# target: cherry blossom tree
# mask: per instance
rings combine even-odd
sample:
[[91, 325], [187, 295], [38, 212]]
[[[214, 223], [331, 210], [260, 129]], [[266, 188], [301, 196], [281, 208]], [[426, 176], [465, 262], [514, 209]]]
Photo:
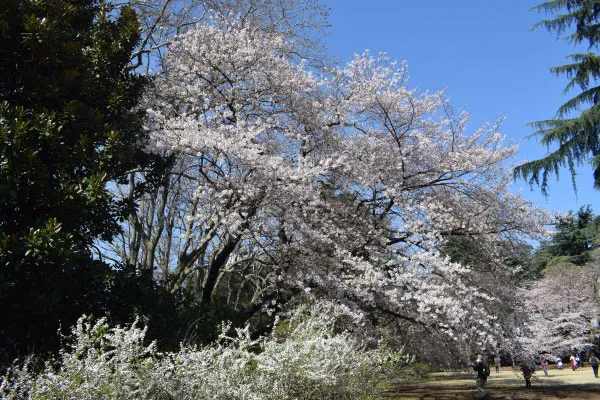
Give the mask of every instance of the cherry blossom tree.
[[[144, 67], [148, 73], [160, 75], [163, 71], [164, 51], [176, 35], [212, 19], [225, 18], [230, 15], [238, 15], [240, 24], [251, 24], [261, 32], [277, 32], [287, 41], [285, 56], [294, 59], [303, 59], [314, 68], [325, 65], [328, 61], [321, 40], [329, 25], [327, 21], [328, 9], [320, 0], [211, 0], [207, 1], [131, 0], [126, 3], [135, 8], [142, 22], [142, 39], [138, 50], [134, 56], [132, 68]], [[186, 233], [194, 229], [195, 223], [185, 217], [195, 212], [198, 202], [191, 200], [190, 187], [195, 187], [194, 160], [181, 153], [170, 159], [170, 164], [162, 166], [162, 176], [151, 176], [156, 182], [149, 182], [145, 171], [132, 171], [130, 175], [130, 185], [116, 188], [117, 196], [137, 205], [124, 225], [123, 233], [114, 243], [100, 243], [104, 256], [115, 262], [138, 266], [142, 273], [154, 274], [157, 279], [165, 282], [169, 274], [169, 263], [188, 252], [194, 252], [196, 245]], [[153, 187], [140, 196], [138, 186]], [[192, 267], [183, 261], [180, 268], [188, 270]], [[192, 264], [196, 257], [191, 257]]]
[[594, 339], [594, 330], [598, 323], [598, 280], [600, 276], [600, 266], [597, 261], [593, 261], [583, 266], [578, 266], [565, 262], [559, 261], [546, 268], [543, 278], [536, 282], [531, 289], [525, 291], [525, 307], [528, 320], [521, 341], [522, 345], [528, 352], [536, 354], [542, 351], [547, 351], [559, 354], [567, 353], [574, 348], [582, 349], [593, 345]]
[[142, 36], [137, 50], [133, 55], [133, 61], [131, 68], [144, 68], [148, 74], [160, 72], [165, 52], [175, 35], [180, 34], [215, 16], [237, 15], [243, 23], [251, 23], [266, 32], [276, 31], [284, 34], [291, 45], [290, 56], [310, 59], [314, 65], [322, 65], [326, 59], [324, 55], [326, 50], [321, 41], [329, 26], [327, 21], [328, 8], [321, 0], [176, 0], [129, 0], [121, 4], [135, 8], [140, 19]]
[[[407, 67], [390, 61], [386, 56], [357, 55], [347, 66], [316, 73], [301, 60], [288, 57], [292, 45], [281, 32], [264, 30], [239, 17], [213, 18], [175, 38], [165, 59], [165, 74], [146, 97], [154, 149], [190, 157], [193, 212], [185, 216], [189, 228], [182, 232], [182, 239], [195, 245], [184, 249], [171, 267], [174, 291], [178, 291], [194, 276], [203, 303], [209, 305], [235, 270], [253, 283], [255, 289], [248, 305], [248, 316], [260, 309], [273, 308], [298, 296], [334, 298], [375, 318], [396, 321], [401, 332], [424, 333], [453, 343], [481, 348], [493, 346], [504, 329], [498, 322], [496, 297], [489, 283], [511, 273], [500, 256], [499, 242], [522, 243], [523, 238], [535, 238], [542, 234], [549, 216], [509, 191], [513, 176], [508, 161], [516, 153], [516, 146], [503, 147], [498, 122], [467, 133], [468, 114], [454, 113], [443, 93], [421, 93], [406, 87]], [[484, 267], [489, 273], [474, 273], [473, 266], [453, 262], [442, 250], [448, 236], [470, 237], [490, 252]]]
[[[133, 170], [129, 176], [129, 185], [115, 187], [115, 195], [132, 205], [129, 217], [123, 224], [123, 233], [110, 243], [98, 242], [102, 257], [124, 266], [127, 274], [133, 273], [142, 278], [141, 284], [161, 291], [165, 287], [170, 293], [179, 294], [185, 282], [185, 298], [200, 298], [203, 276], [198, 273], [197, 264], [204, 245], [189, 234], [197, 229], [196, 221], [187, 217], [205, 205], [192, 198], [198, 179], [203, 179], [195, 167], [197, 159], [182, 153], [170, 153], [157, 171]], [[206, 1], [133, 0], [126, 2], [137, 10], [142, 26], [142, 40], [130, 68], [143, 69], [155, 79], [163, 73], [164, 51], [177, 33], [181, 33], [211, 19], [225, 18], [230, 15], [238, 15], [241, 24], [251, 24], [258, 30], [264, 32], [276, 32], [287, 41], [285, 57], [296, 60], [303, 59], [313, 68], [320, 68], [329, 62], [321, 40], [329, 25], [327, 21], [328, 9], [320, 0], [212, 0]], [[265, 263], [250, 262], [261, 254], [262, 249], [243, 239], [238, 246], [244, 245], [246, 254], [235, 268], [222, 268], [216, 287], [221, 289], [218, 293], [229, 308], [240, 309], [258, 295], [268, 267]], [[181, 297], [176, 296], [178, 302], [183, 301]], [[147, 188], [144, 193], [138, 188]]]

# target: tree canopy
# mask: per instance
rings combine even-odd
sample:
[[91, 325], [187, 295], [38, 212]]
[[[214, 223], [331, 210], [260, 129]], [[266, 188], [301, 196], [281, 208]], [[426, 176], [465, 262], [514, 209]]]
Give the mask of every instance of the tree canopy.
[[[116, 4], [101, 1], [59, 0], [48, 2], [14, 0], [3, 3], [0, 12], [0, 43], [8, 56], [0, 59], [0, 263], [0, 319], [1, 363], [10, 362], [14, 356], [57, 350], [57, 328], [67, 329], [82, 314], [107, 315], [112, 324], [139, 314], [160, 350], [178, 348], [182, 341], [196, 344], [214, 339], [223, 320], [252, 325], [254, 336], [272, 332], [306, 304], [336, 304], [348, 331], [362, 339], [397, 345], [420, 360], [460, 366], [471, 351], [509, 346], [522, 322], [518, 311], [523, 297], [513, 289], [537, 274], [530, 261], [530, 241], [544, 237], [550, 215], [511, 191], [513, 171], [509, 164], [518, 146], [504, 146], [500, 120], [471, 130], [467, 113], [455, 111], [443, 92], [423, 92], [407, 87], [408, 66], [365, 51], [343, 66], [332, 66], [320, 45], [319, 34], [326, 26], [327, 9], [318, 0], [216, 0], [207, 2], [155, 0]], [[143, 69], [158, 68], [152, 77], [137, 75]], [[168, 160], [159, 171], [153, 161]]]
[[[567, 166], [570, 171], [575, 185], [575, 166], [589, 161], [593, 169], [594, 187], [600, 190], [600, 88], [597, 84], [597, 80], [600, 75], [600, 57], [595, 53], [600, 43], [600, 2], [587, 0], [553, 0], [540, 4], [532, 9], [557, 15], [553, 18], [540, 21], [533, 28], [542, 27], [568, 40], [575, 45], [586, 44], [590, 51], [586, 53], [576, 53], [569, 56], [571, 63], [550, 68], [556, 76], [565, 76], [570, 80], [563, 93], [579, 88], [581, 92], [570, 99], [559, 108], [554, 119], [532, 122], [531, 126], [536, 130], [534, 134], [541, 136], [541, 143], [549, 149], [558, 146], [543, 158], [522, 164], [515, 169], [515, 176], [528, 179], [530, 183], [540, 185], [543, 193], [547, 195], [549, 174], [554, 174], [558, 177], [560, 168]], [[572, 115], [587, 106], [576, 117]], [[576, 31], [568, 33], [573, 26]]]
[[35, 1], [6, 0], [0, 6], [0, 148], [0, 318], [0, 347], [4, 359], [35, 350], [39, 352], [56, 348], [56, 332], [61, 322], [66, 329], [84, 312], [102, 312], [107, 296], [109, 266], [92, 254], [94, 240], [109, 240], [120, 230], [119, 221], [128, 213], [128, 204], [114, 201], [106, 183], [120, 180], [128, 171], [139, 164], [143, 139], [142, 116], [136, 109], [145, 81], [127, 68], [131, 55], [139, 40], [139, 22], [132, 8], [124, 7], [117, 12], [102, 1], [74, 0]]
[[537, 253], [538, 261], [541, 269], [545, 268], [553, 260], [558, 258], [562, 261], [571, 263], [577, 265], [582, 265], [591, 260], [591, 254], [595, 246], [596, 239], [598, 235], [599, 221], [598, 217], [594, 217], [593, 211], [590, 206], [582, 207], [575, 213], [571, 212], [557, 221], [555, 228], [556, 230], [551, 239], [542, 243]]
[[552, 351], [559, 355], [569, 352], [574, 347], [583, 348], [592, 346], [596, 341], [598, 297], [597, 287], [600, 271], [597, 256], [598, 241], [600, 237], [599, 218], [594, 216], [592, 208], [587, 206], [559, 218], [555, 225], [555, 232], [549, 240], [543, 242], [535, 255], [537, 267], [540, 273], [539, 279], [522, 289], [527, 311], [525, 329], [527, 333], [521, 339], [525, 349], [534, 354], [541, 351]]
[[[248, 309], [272, 311], [303, 296], [343, 301], [349, 307], [396, 326], [401, 334], [420, 332], [407, 340], [415, 349], [424, 342], [489, 346], [501, 332], [493, 281], [512, 274], [500, 250], [502, 239], [514, 244], [543, 233], [547, 215], [509, 190], [513, 174], [505, 162], [517, 149], [503, 146], [497, 125], [485, 126], [469, 134], [466, 113], [454, 113], [442, 93], [420, 94], [406, 86], [407, 67], [367, 53], [359, 55], [345, 66], [316, 72], [300, 60], [288, 56], [290, 44], [280, 32], [266, 32], [246, 19], [219, 15], [179, 36], [171, 45], [165, 59], [165, 71], [147, 97], [151, 134], [156, 150], [181, 153], [190, 159], [185, 175], [189, 183], [190, 202], [185, 214], [184, 253], [170, 260], [175, 292], [192, 283], [202, 304], [211, 305], [218, 299], [234, 302], [235, 296], [219, 296], [233, 281], [230, 276], [252, 276], [255, 295], [249, 299]], [[445, 237], [452, 235], [473, 237], [489, 256], [480, 265], [461, 265], [443, 254]]]

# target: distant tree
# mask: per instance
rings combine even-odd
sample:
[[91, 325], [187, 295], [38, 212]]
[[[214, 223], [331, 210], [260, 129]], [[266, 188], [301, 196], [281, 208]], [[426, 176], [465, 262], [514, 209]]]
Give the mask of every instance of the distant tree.
[[108, 296], [110, 267], [92, 253], [94, 241], [100, 238], [108, 240], [119, 231], [119, 224], [130, 204], [124, 201], [116, 203], [107, 188], [107, 182], [118, 181], [131, 169], [139, 165], [143, 134], [141, 114], [135, 109], [145, 81], [128, 70], [131, 55], [139, 40], [139, 26], [135, 12], [125, 6], [117, 12], [103, 1], [73, 0], [32, 1], [5, 0], [0, 5], [0, 182], [0, 325], [0, 362], [10, 361], [14, 355], [56, 349], [56, 333], [61, 323], [66, 330], [83, 313], [103, 311]]
[[[588, 0], [551, 0], [532, 8], [540, 12], [551, 13], [559, 13], [555, 18], [539, 21], [533, 28], [543, 27], [559, 36], [565, 34], [565, 38], [575, 45], [587, 44], [590, 53], [576, 53], [569, 56], [571, 63], [550, 68], [556, 76], [566, 75], [570, 80], [563, 93], [565, 93], [575, 88], [581, 89], [581, 93], [570, 99], [559, 108], [554, 119], [534, 122], [530, 124], [541, 137], [541, 143], [548, 147], [558, 145], [557, 149], [540, 159], [525, 163], [515, 169], [515, 177], [521, 177], [541, 186], [542, 193], [547, 194], [548, 186], [548, 176], [553, 173], [558, 177], [560, 167], [568, 166], [575, 185], [575, 166], [590, 160], [594, 173], [594, 187], [600, 190], [600, 138], [599, 134], [600, 116], [600, 86], [595, 84], [600, 74], [600, 56], [593, 52], [600, 45], [600, 2]], [[577, 116], [570, 117], [571, 113], [590, 105]], [[566, 34], [572, 26], [576, 27], [574, 33]]]
[[[539, 278], [539, 272], [536, 266], [533, 247], [527, 243], [506, 241], [500, 240], [493, 244], [493, 249], [489, 247], [483, 247], [477, 237], [461, 236], [451, 236], [447, 238], [445, 246], [442, 249], [443, 253], [449, 256], [451, 261], [470, 266], [484, 273], [488, 271], [489, 265], [500, 260], [504, 267], [511, 276], [510, 284], [512, 285], [533, 280]], [[499, 276], [497, 277], [503, 281], [498, 283], [507, 283], [505, 277]]]
[[556, 354], [567, 353], [570, 349], [590, 347], [593, 343], [594, 320], [597, 316], [597, 291], [595, 282], [600, 278], [600, 264], [594, 261], [583, 266], [578, 266], [558, 260], [543, 271], [543, 277], [531, 287], [523, 290], [525, 300], [523, 308], [527, 322], [520, 341], [523, 348], [528, 354], [538, 354], [543, 351], [548, 351]]
[[591, 259], [591, 253], [594, 247], [595, 239], [598, 233], [598, 218], [594, 219], [593, 209], [589, 206], [581, 207], [577, 213], [570, 213], [564, 217], [559, 219], [556, 225], [556, 232], [549, 241], [543, 242], [537, 254], [538, 263], [540, 270], [545, 268], [552, 260], [559, 258], [563, 261], [578, 265], [583, 265]]
[[599, 264], [593, 257], [598, 236], [598, 218], [594, 218], [593, 212], [590, 206], [586, 206], [559, 219], [555, 227], [555, 234], [547, 241], [542, 243], [535, 255], [537, 268], [541, 275], [540, 279], [523, 289], [524, 305], [525, 334], [520, 338], [520, 344], [524, 351], [534, 354], [544, 351], [560, 353], [568, 352], [572, 347], [583, 348], [591, 346], [593, 339], [594, 320], [598, 308], [597, 286], [600, 275]]

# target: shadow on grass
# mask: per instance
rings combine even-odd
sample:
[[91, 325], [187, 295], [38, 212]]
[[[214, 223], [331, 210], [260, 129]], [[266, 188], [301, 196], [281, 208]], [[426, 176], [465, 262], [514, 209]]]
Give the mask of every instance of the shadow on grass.
[[[550, 385], [528, 388], [520, 386], [495, 387], [487, 389], [490, 400], [556, 400], [560, 399], [585, 400], [595, 400], [600, 399], [600, 385], [592, 384], [582, 384], [578, 385]], [[460, 382], [455, 384], [445, 385], [436, 385], [434, 382], [419, 384], [405, 384], [399, 383], [394, 393], [390, 393], [384, 398], [388, 399], [421, 400], [445, 400], [468, 399], [476, 399], [476, 390], [474, 385]]]

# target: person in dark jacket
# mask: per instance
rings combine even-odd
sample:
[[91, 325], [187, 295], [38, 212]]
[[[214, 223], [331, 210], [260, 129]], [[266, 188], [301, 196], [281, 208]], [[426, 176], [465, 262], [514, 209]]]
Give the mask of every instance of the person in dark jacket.
[[501, 363], [501, 359], [499, 355], [497, 354], [494, 359], [494, 362], [496, 373], [499, 373], [500, 371]]
[[600, 362], [600, 360], [595, 352], [589, 360], [590, 364], [592, 367], [595, 378], [598, 378], [598, 369]]
[[478, 397], [486, 399], [489, 398], [484, 388], [487, 381], [488, 376], [490, 375], [490, 371], [488, 363], [481, 354], [477, 354], [475, 361], [471, 365], [472, 367], [477, 373], [476, 385], [478, 393]]
[[526, 363], [521, 364], [521, 371], [522, 371], [525, 382], [525, 387], [527, 388], [531, 388], [531, 378], [535, 370], [533, 366]]

